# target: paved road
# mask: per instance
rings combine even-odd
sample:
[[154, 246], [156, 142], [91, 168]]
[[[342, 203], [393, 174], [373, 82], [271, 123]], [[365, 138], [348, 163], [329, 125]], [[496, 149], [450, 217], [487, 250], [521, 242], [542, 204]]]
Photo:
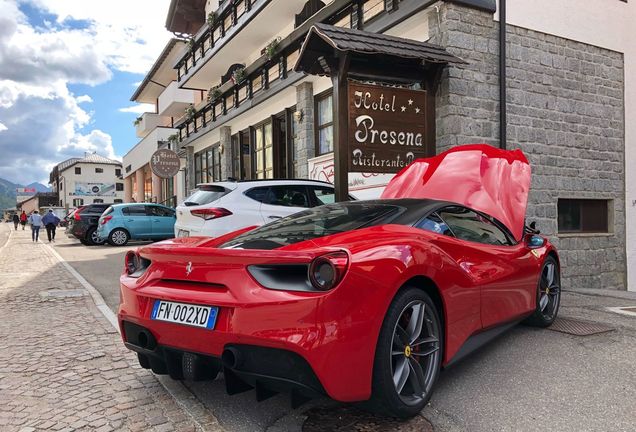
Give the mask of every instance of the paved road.
[[[613, 332], [584, 337], [518, 326], [477, 353], [442, 374], [433, 398], [423, 413], [433, 424], [436, 431], [528, 431], [543, 430], [566, 431], [633, 431], [636, 423], [636, 317], [621, 316], [607, 311], [606, 306], [636, 306], [636, 295], [623, 293], [610, 298], [601, 290], [602, 295], [568, 292], [563, 295], [561, 315], [611, 324], [617, 329]], [[185, 383], [213, 413], [228, 431], [297, 430], [302, 418], [303, 409], [293, 412], [289, 407], [287, 398], [281, 395], [255, 405], [253, 392], [231, 397], [225, 396], [223, 382], [216, 381], [211, 383]], [[125, 250], [109, 247], [86, 247], [63, 240], [54, 246], [70, 263], [102, 293], [113, 308], [117, 300], [117, 280]], [[329, 403], [325, 399], [317, 405]]]

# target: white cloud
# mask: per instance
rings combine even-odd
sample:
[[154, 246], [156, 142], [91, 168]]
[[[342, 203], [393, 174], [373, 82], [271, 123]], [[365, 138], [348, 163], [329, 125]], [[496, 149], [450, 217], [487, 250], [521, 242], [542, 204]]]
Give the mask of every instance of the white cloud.
[[[111, 79], [114, 71], [146, 73], [171, 36], [163, 27], [169, 0], [111, 0], [103, 2], [79, 0], [0, 0], [0, 119], [0, 155], [0, 177], [25, 184], [34, 181], [48, 181], [48, 171], [57, 163], [67, 158], [82, 155], [84, 151], [95, 151], [107, 157], [117, 158], [110, 135], [101, 129], [90, 129], [92, 112], [85, 111], [79, 104], [94, 102], [89, 95], [74, 95], [69, 90], [69, 84], [99, 85]], [[34, 26], [19, 8], [20, 4], [29, 4], [31, 10], [40, 11], [53, 16], [55, 20]], [[123, 112], [139, 113], [155, 109], [140, 105], [120, 109]]]
[[93, 101], [93, 99], [88, 95], [81, 95], [75, 98], [75, 99], [77, 103], [92, 103]]
[[131, 113], [142, 114], [148, 112], [154, 112], [155, 108], [156, 107], [152, 104], [137, 104], [132, 106], [121, 108], [117, 110], [121, 112]]

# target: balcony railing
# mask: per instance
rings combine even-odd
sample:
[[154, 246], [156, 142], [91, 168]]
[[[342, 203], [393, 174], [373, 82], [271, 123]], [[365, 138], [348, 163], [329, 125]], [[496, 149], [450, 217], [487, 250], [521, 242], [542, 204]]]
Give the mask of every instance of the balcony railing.
[[226, 0], [220, 4], [218, 11], [213, 13], [213, 18], [209, 17], [207, 25], [201, 34], [190, 40], [189, 44], [190, 50], [181, 60], [176, 66], [177, 70], [178, 81], [181, 81], [184, 76], [193, 68], [217, 45], [225, 39], [228, 32], [239, 23], [239, 19], [246, 15], [257, 13], [253, 9], [254, 6], [268, 0], [244, 0], [234, 1]]

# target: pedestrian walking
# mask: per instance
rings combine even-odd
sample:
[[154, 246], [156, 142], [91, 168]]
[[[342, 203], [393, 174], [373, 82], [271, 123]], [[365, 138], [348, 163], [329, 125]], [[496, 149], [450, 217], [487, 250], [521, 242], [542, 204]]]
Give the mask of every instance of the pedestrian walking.
[[12, 219], [13, 221], [15, 230], [17, 231], [18, 230], [18, 226], [20, 223], [20, 216], [16, 213], [15, 212]]
[[22, 230], [24, 230], [27, 222], [28, 218], [24, 210], [23, 210], [20, 216], [20, 222], [22, 226]]
[[42, 225], [42, 216], [37, 212], [39, 211], [35, 210], [34, 211], [29, 217], [29, 223], [31, 224], [32, 234], [32, 241], [37, 242], [39, 241], [39, 231]]
[[46, 229], [48, 239], [49, 243], [55, 241], [56, 227], [60, 222], [60, 218], [54, 213], [52, 209], [49, 209], [46, 215], [42, 216], [42, 222]]

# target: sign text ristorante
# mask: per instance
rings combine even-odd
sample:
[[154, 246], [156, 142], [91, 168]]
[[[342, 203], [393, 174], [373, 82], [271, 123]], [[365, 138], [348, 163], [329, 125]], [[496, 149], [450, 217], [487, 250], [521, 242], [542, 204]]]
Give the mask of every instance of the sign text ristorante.
[[426, 156], [426, 102], [427, 95], [425, 91], [363, 84], [349, 82], [348, 88], [349, 112], [348, 138], [349, 160], [349, 172], [396, 173], [417, 158]]

